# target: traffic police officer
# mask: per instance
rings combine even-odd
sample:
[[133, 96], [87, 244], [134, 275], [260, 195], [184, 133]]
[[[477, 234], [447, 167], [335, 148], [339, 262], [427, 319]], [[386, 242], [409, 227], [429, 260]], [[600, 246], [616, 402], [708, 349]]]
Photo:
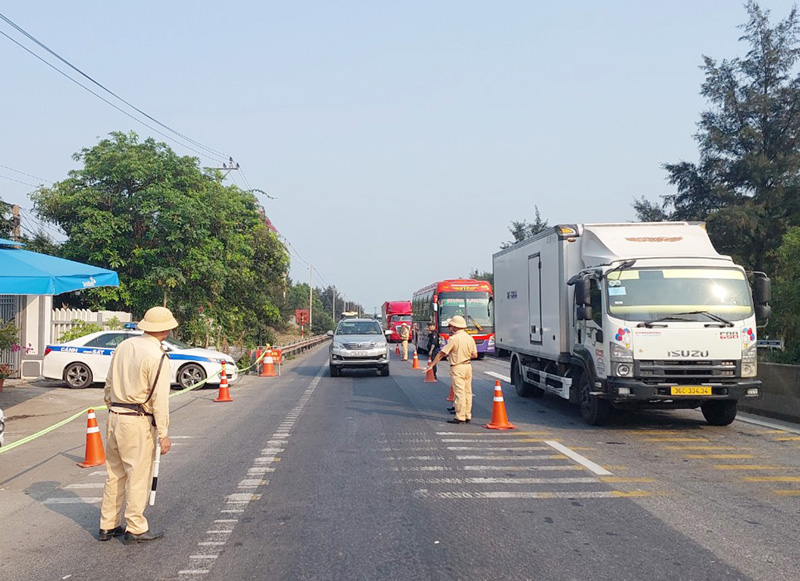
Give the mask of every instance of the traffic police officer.
[[407, 323], [403, 322], [401, 326], [397, 329], [402, 342], [402, 355], [403, 361], [408, 361], [408, 344], [410, 336], [410, 328]]
[[[154, 307], [147, 311], [137, 327], [145, 333], [122, 341], [113, 354], [105, 386], [104, 398], [109, 410], [106, 457], [107, 475], [101, 507], [99, 540], [106, 541], [112, 537], [124, 535], [123, 542], [135, 543], [159, 539], [164, 533], [151, 531], [143, 514], [146, 506], [153, 466], [156, 436], [164, 455], [170, 450], [171, 444], [168, 434], [169, 418], [169, 394], [171, 374], [169, 360], [163, 350], [161, 343], [178, 324], [168, 308]], [[125, 523], [120, 525], [123, 508]]]
[[455, 418], [447, 421], [450, 423], [463, 423], [471, 421], [472, 413], [472, 376], [471, 359], [476, 359], [478, 355], [474, 339], [466, 331], [467, 324], [463, 316], [457, 315], [450, 319], [448, 323], [451, 335], [447, 343], [436, 355], [427, 370], [433, 368], [442, 358], [447, 357], [450, 364], [450, 375], [454, 396]]

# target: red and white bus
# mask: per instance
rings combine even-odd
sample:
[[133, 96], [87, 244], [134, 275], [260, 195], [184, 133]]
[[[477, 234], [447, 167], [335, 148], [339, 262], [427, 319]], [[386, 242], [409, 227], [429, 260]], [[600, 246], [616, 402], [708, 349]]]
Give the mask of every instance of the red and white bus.
[[415, 292], [412, 299], [412, 309], [414, 341], [418, 349], [426, 349], [428, 342], [428, 325], [431, 321], [437, 326], [442, 346], [449, 338], [448, 320], [455, 315], [463, 316], [468, 326], [466, 330], [475, 340], [479, 356], [495, 352], [495, 338], [493, 312], [494, 305], [492, 288], [490, 282], [470, 279], [451, 279], [433, 283]]

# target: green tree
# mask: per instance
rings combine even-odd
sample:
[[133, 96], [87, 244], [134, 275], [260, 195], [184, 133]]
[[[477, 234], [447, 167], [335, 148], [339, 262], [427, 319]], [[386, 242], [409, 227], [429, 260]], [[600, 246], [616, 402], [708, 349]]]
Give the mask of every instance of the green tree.
[[800, 224], [800, 74], [797, 69], [800, 51], [797, 10], [793, 8], [785, 20], [771, 26], [768, 12], [751, 0], [745, 6], [748, 16], [741, 38], [749, 47], [745, 57], [718, 62], [707, 56], [703, 56], [705, 77], [701, 92], [711, 106], [701, 114], [696, 137], [700, 152], [698, 164], [684, 161], [664, 165], [670, 184], [676, 187], [675, 193], [664, 196], [661, 208], [643, 199], [633, 202], [639, 219], [704, 220], [716, 248], [752, 269], [773, 271], [782, 237], [789, 227]]
[[201, 169], [196, 158], [178, 156], [165, 144], [150, 139], [140, 142], [136, 133], [116, 133], [72, 157], [84, 167], [71, 171], [68, 178], [48, 188], [41, 188], [32, 196], [39, 216], [60, 226], [69, 239], [60, 248], [63, 257], [116, 270], [120, 276], [120, 287], [95, 289], [82, 295], [86, 306], [131, 310], [136, 318], [152, 305], [162, 304], [170, 307], [182, 324], [178, 333], [196, 342], [253, 342], [261, 326], [281, 322], [276, 300], [288, 268], [288, 253], [269, 227], [253, 194], [222, 185], [219, 172]]
[[512, 221], [511, 226], [508, 228], [515, 240], [501, 243], [501, 249], [504, 249], [516, 243], [531, 237], [547, 229], [548, 227], [548, 220], [542, 220], [538, 207], [539, 206], [535, 206], [535, 218], [533, 223], [529, 223], [525, 220], [519, 221]]
[[470, 273], [468, 278], [478, 280], [486, 281], [493, 285], [493, 272], [483, 271], [481, 272], [477, 269], [473, 269]]

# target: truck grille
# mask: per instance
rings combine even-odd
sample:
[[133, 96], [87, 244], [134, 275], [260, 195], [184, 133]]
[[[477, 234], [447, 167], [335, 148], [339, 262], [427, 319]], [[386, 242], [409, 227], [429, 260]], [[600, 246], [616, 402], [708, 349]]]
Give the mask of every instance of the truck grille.
[[712, 380], [723, 381], [727, 379], [733, 380], [739, 376], [738, 362], [734, 360], [640, 360], [635, 363], [635, 375], [646, 382], [662, 382], [666, 381], [682, 383], [700, 380]]

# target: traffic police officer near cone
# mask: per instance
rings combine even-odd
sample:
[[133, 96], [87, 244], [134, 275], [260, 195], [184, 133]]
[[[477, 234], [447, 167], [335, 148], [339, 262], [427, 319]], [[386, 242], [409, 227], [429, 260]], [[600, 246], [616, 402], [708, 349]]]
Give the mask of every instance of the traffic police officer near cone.
[[[99, 540], [106, 541], [113, 537], [124, 535], [123, 543], [135, 543], [154, 540], [163, 536], [163, 532], [151, 531], [143, 513], [147, 503], [157, 437], [163, 455], [172, 447], [168, 436], [169, 416], [170, 363], [160, 343], [179, 325], [168, 308], [154, 307], [147, 311], [137, 327], [145, 333], [120, 342], [112, 357], [105, 387], [104, 398], [109, 410], [106, 451], [107, 476], [101, 507]], [[120, 524], [124, 509], [124, 523]]]
[[447, 357], [450, 364], [450, 372], [452, 388], [454, 395], [455, 418], [447, 421], [450, 423], [461, 423], [470, 422], [472, 414], [472, 375], [471, 360], [478, 357], [475, 341], [466, 331], [467, 324], [463, 316], [457, 315], [448, 320], [451, 335], [447, 343], [436, 355], [426, 371], [432, 368], [443, 358]]

